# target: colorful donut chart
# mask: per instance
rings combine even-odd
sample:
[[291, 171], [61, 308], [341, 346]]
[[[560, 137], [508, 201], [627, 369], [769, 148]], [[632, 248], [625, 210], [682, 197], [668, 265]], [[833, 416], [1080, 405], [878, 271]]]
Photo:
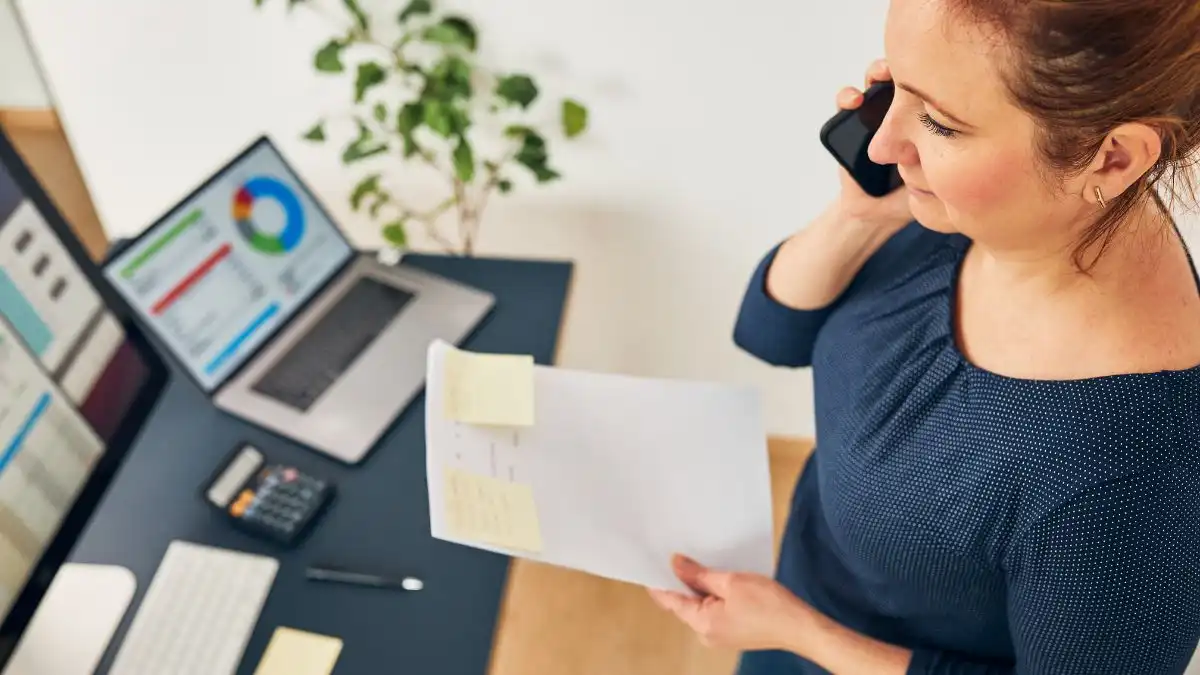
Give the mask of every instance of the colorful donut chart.
[[[232, 214], [240, 233], [254, 249], [265, 254], [280, 255], [289, 252], [299, 244], [303, 236], [305, 225], [303, 208], [296, 194], [287, 186], [275, 179], [267, 177], [255, 177], [245, 182], [235, 193], [232, 206]], [[260, 199], [271, 199], [278, 203], [284, 210], [286, 221], [284, 228], [277, 234], [265, 233], [257, 228], [252, 218], [255, 202]]]

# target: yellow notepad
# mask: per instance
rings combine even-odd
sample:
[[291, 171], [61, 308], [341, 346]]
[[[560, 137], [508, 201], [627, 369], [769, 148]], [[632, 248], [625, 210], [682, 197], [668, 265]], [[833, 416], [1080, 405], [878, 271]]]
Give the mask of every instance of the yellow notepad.
[[341, 639], [307, 632], [285, 627], [278, 627], [273, 635], [256, 670], [254, 675], [330, 675], [338, 659], [343, 643]]
[[444, 470], [444, 506], [447, 525], [452, 535], [457, 538], [535, 553], [543, 549], [537, 510], [531, 486], [479, 475], [453, 468]]
[[445, 354], [443, 379], [445, 415], [450, 419], [470, 424], [504, 426], [531, 426], [534, 420], [534, 359], [528, 355], [489, 354], [450, 349]]

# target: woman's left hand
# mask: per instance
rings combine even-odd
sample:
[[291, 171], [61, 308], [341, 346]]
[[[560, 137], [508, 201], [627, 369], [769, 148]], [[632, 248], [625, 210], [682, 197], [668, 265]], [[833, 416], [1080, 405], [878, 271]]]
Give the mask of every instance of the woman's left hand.
[[816, 612], [776, 581], [762, 575], [711, 570], [683, 556], [675, 556], [672, 562], [676, 576], [686, 585], [702, 595], [698, 597], [672, 591], [650, 590], [651, 597], [663, 608], [673, 613], [696, 632], [702, 642], [710, 646], [746, 650], [779, 649], [796, 651], [796, 645], [811, 637], [818, 624]]

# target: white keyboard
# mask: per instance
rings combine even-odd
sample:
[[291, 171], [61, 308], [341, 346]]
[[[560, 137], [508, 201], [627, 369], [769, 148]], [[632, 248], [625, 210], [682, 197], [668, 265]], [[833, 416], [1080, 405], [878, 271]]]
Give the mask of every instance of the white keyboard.
[[236, 670], [278, 570], [278, 561], [272, 558], [174, 540], [170, 545], [143, 599], [111, 668], [109, 675], [232, 675]]

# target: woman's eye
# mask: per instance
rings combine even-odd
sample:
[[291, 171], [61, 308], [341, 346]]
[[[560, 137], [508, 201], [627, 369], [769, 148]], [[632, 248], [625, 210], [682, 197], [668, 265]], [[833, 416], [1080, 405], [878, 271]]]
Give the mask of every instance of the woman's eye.
[[932, 133], [939, 136], [948, 137], [954, 137], [958, 132], [939, 123], [926, 113], [922, 112], [918, 116], [923, 125]]

